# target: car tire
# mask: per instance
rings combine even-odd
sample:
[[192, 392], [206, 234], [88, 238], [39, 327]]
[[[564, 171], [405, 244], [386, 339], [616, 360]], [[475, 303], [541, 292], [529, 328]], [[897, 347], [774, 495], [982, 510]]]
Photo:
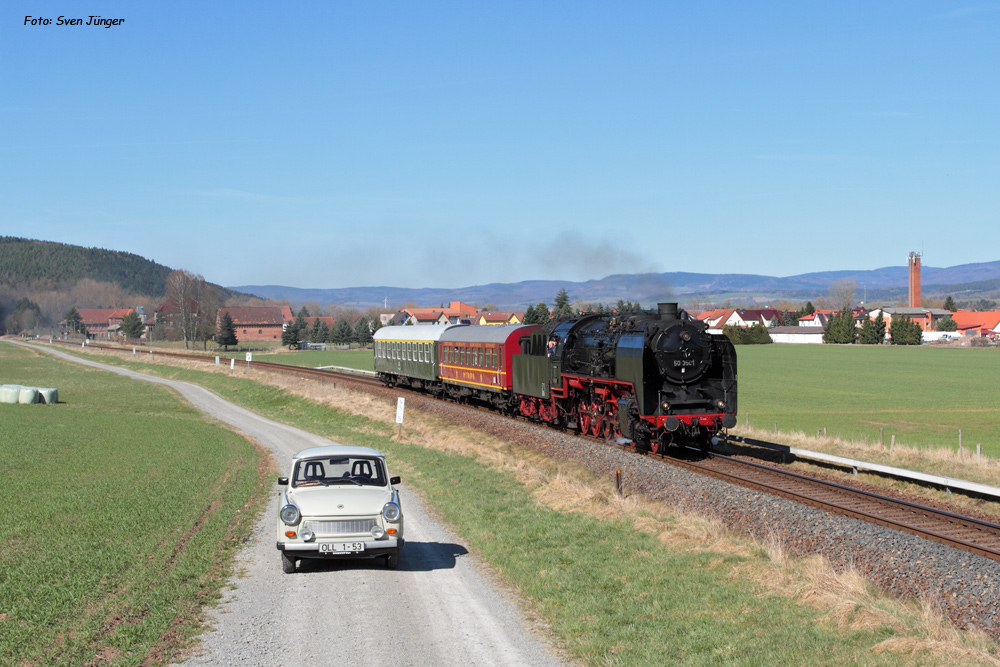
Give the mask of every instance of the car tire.
[[281, 551], [281, 555], [282, 569], [285, 574], [293, 574], [296, 570], [296, 559], [290, 556], [285, 551]]
[[394, 570], [398, 567], [399, 556], [398, 552], [386, 556], [385, 563], [387, 569]]

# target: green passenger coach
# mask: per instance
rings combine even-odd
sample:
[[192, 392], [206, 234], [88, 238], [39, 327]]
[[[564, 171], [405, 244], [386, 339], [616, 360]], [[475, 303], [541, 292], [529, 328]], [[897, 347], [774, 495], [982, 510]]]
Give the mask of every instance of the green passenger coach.
[[380, 328], [374, 335], [374, 368], [380, 379], [389, 386], [401, 385], [421, 389], [426, 385], [439, 382], [439, 373], [438, 342], [445, 331], [462, 325], [420, 325], [418, 326], [393, 326]]

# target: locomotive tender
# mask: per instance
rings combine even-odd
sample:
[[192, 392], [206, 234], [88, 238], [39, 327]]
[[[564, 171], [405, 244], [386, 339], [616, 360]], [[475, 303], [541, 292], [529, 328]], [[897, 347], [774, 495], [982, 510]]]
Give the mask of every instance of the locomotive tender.
[[706, 324], [693, 319], [674, 303], [665, 303], [654, 312], [645, 311], [626, 316], [588, 315], [554, 321], [544, 326], [475, 326], [459, 325], [386, 327], [375, 333], [375, 369], [384, 384], [405, 386], [456, 399], [484, 402], [500, 410], [609, 439], [629, 439], [639, 451], [663, 451], [667, 446], [693, 444], [706, 448], [715, 434], [736, 424], [737, 400], [737, 369], [735, 348], [726, 336], [708, 333]]

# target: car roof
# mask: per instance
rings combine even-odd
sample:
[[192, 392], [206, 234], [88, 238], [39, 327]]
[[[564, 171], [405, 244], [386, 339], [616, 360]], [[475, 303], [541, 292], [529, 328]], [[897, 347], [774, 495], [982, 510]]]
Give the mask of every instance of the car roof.
[[382, 453], [374, 449], [365, 447], [355, 446], [334, 445], [309, 448], [301, 451], [294, 455], [293, 460], [334, 457], [355, 457], [364, 456], [385, 458]]

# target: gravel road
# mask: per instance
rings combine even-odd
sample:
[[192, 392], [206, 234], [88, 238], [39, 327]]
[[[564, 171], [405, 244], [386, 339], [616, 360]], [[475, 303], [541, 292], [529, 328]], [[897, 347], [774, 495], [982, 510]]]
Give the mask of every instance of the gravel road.
[[[355, 667], [382, 665], [554, 665], [567, 664], [519, 609], [514, 598], [497, 586], [455, 535], [430, 516], [412, 490], [399, 487], [406, 518], [406, 540], [397, 571], [386, 570], [381, 559], [365, 561], [300, 561], [298, 573], [283, 575], [275, 545], [274, 520], [277, 510], [277, 485], [269, 509], [259, 521], [253, 539], [239, 556], [232, 590], [225, 591], [222, 603], [209, 615], [213, 630], [203, 635], [200, 649], [183, 665], [246, 665], [349, 664]], [[83, 359], [45, 348], [55, 356], [133, 378], [169, 386], [207, 414], [234, 427], [271, 450], [281, 470], [288, 469], [293, 453], [312, 446], [336, 444], [313, 434], [265, 419], [226, 401], [200, 386], [145, 375]]]

